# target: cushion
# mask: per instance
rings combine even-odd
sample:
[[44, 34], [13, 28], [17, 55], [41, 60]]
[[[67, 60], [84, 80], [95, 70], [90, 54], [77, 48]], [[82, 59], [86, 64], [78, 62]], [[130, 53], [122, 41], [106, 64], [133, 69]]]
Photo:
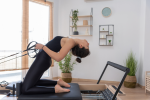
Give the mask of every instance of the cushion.
[[[64, 93], [57, 93], [49, 94], [51, 93], [45, 94], [37, 94], [27, 95], [21, 94], [19, 95], [17, 100], [82, 100], [82, 98], [79, 86], [77, 83], [69, 83], [71, 87], [66, 89], [70, 89], [70, 92]], [[64, 87], [62, 88], [67, 88], [65, 87]]]

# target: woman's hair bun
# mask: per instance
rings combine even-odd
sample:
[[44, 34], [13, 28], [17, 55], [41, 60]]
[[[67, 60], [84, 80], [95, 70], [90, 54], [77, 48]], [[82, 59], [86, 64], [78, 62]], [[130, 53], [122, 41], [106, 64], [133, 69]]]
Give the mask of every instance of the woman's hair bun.
[[81, 63], [81, 59], [80, 58], [76, 58], [76, 61], [79, 63]]

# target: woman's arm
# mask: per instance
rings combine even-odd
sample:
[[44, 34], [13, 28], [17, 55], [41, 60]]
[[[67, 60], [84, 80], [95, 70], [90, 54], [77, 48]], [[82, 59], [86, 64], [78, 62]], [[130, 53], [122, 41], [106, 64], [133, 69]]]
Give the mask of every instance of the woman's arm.
[[[49, 49], [48, 47], [44, 46], [43, 49], [50, 57], [58, 62], [62, 60], [67, 54], [70, 50], [72, 48], [75, 46], [75, 43], [73, 39], [70, 39], [67, 41], [66, 42], [59, 52], [60, 53], [57, 53]], [[42, 47], [42, 46], [41, 45], [41, 47]]]

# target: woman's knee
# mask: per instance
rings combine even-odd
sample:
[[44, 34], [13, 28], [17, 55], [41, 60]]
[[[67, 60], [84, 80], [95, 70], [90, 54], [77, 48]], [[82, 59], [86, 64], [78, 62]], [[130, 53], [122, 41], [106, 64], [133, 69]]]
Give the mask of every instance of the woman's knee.
[[27, 88], [23, 87], [22, 88], [21, 90], [22, 94], [28, 94], [28, 92]]

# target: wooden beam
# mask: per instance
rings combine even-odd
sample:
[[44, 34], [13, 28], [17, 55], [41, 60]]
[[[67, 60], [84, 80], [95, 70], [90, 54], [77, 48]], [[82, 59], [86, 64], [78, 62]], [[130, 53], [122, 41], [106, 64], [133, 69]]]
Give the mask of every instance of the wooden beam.
[[[50, 40], [54, 39], [53, 38], [53, 10], [52, 3], [48, 3], [49, 5], [50, 17], [49, 23], [49, 27], [50, 31], [49, 30], [50, 34]], [[55, 66], [54, 65], [54, 60], [52, 58], [52, 62], [51, 67]]]
[[[28, 44], [29, 34], [28, 36], [29, 28], [29, 0], [22, 0], [22, 6], [23, 12], [22, 16], [23, 14], [22, 19], [22, 51], [25, 50], [26, 50]], [[23, 68], [28, 68], [28, 56], [24, 56], [23, 58], [22, 56], [22, 68], [25, 69]], [[27, 52], [22, 53], [24, 54]]]
[[30, 68], [22, 68], [20, 69], [8, 69], [0, 70], [0, 72], [6, 71], [10, 71], [19, 70], [25, 70]]

